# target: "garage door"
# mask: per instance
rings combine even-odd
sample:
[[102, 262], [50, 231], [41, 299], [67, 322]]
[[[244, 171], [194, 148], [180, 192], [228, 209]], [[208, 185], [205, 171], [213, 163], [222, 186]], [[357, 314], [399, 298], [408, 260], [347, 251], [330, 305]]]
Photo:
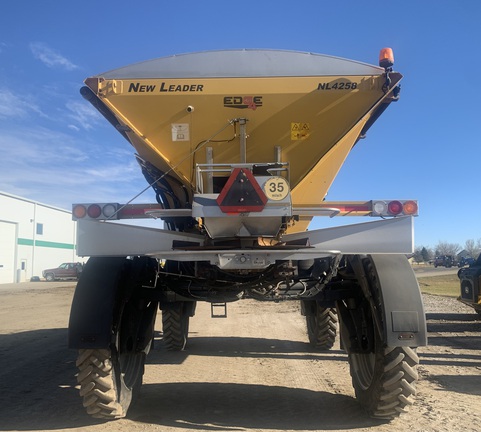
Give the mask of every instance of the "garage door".
[[15, 270], [14, 266], [15, 262], [16, 224], [7, 222], [0, 221], [0, 283], [11, 283], [15, 281]]

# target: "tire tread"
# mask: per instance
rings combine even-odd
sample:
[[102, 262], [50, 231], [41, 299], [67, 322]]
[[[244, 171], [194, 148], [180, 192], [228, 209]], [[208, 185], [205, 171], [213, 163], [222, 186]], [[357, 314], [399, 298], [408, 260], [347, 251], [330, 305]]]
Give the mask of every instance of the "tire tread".
[[114, 382], [112, 363], [110, 359], [110, 351], [101, 349], [97, 350], [79, 350], [79, 355], [76, 363], [79, 370], [77, 380], [80, 385], [80, 394], [83, 398], [83, 404], [86, 409], [87, 413], [96, 418], [115, 419], [125, 417], [126, 413], [121, 404], [117, 400], [117, 394]]

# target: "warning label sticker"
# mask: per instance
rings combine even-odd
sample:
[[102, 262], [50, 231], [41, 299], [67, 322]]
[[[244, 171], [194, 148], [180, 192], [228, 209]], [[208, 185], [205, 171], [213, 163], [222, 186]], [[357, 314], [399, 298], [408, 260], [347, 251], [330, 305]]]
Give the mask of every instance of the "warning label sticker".
[[181, 124], [177, 123], [175, 124], [171, 124], [172, 136], [172, 141], [190, 141], [189, 124], [187, 123], [183, 123]]
[[308, 138], [310, 133], [310, 124], [308, 123], [291, 123], [291, 140], [302, 140]]

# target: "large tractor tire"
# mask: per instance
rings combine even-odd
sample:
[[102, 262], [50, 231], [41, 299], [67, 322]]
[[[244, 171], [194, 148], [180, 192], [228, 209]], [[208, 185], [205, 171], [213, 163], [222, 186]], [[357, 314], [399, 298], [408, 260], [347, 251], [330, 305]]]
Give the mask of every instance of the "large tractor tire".
[[314, 310], [310, 313], [306, 315], [306, 319], [307, 331], [310, 345], [317, 350], [323, 351], [331, 349], [333, 346], [336, 338], [338, 321], [336, 309], [334, 308], [323, 308], [313, 301], [314, 305]]
[[168, 306], [162, 310], [163, 340], [166, 348], [170, 351], [182, 351], [186, 346], [188, 338], [189, 323], [190, 315], [186, 302], [180, 302], [169, 303]]
[[79, 370], [77, 379], [81, 387], [80, 394], [83, 398], [83, 404], [88, 414], [95, 418], [114, 419], [125, 417], [132, 402], [136, 397], [141, 385], [144, 369], [145, 353], [124, 353], [120, 354], [114, 350], [99, 349], [95, 350], [79, 350], [79, 355], [76, 364]]
[[405, 411], [406, 407], [413, 404], [410, 397], [416, 393], [415, 385], [418, 378], [416, 367], [419, 362], [416, 349], [405, 347], [384, 347], [379, 343], [375, 352], [369, 355], [365, 354], [350, 354], [349, 359], [352, 379], [356, 397], [363, 407], [372, 417], [390, 420], [395, 418]]
[[[156, 314], [158, 309], [158, 304], [138, 297], [133, 294], [138, 283], [135, 278], [146, 261], [139, 258], [133, 261], [128, 260], [118, 266], [118, 272], [112, 275], [112, 283], [117, 284], [116, 305], [114, 309], [114, 320], [112, 328], [112, 340], [109, 348], [103, 349], [80, 349], [76, 365], [79, 370], [77, 380], [80, 385], [80, 394], [83, 399], [83, 404], [88, 414], [96, 418], [113, 419], [125, 417], [129, 408], [136, 398], [142, 383], [145, 360], [152, 344]], [[97, 258], [97, 262], [91, 263], [86, 268], [83, 275], [97, 271], [102, 270], [102, 258]], [[82, 277], [79, 284], [86, 280], [91, 283], [96, 281], [95, 274], [90, 274], [88, 278]]]
[[381, 290], [372, 261], [368, 258], [364, 258], [362, 262], [370, 289], [372, 301], [365, 300], [362, 313], [369, 329], [366, 340], [370, 340], [370, 348], [365, 350], [348, 350], [351, 377], [357, 399], [371, 417], [389, 420], [394, 419], [404, 412], [406, 407], [412, 404], [412, 397], [416, 392], [416, 383], [418, 379], [417, 367], [419, 360], [415, 348], [405, 347], [387, 347], [383, 341], [383, 336], [380, 332], [382, 328], [383, 307]]

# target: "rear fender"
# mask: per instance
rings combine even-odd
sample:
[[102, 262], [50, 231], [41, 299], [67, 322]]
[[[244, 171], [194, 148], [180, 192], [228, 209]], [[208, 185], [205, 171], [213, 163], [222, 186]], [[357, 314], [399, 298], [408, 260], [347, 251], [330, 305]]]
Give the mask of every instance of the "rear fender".
[[[404, 346], [414, 347], [427, 345], [427, 335], [425, 315], [422, 298], [417, 280], [413, 270], [406, 257], [400, 254], [375, 254], [369, 256], [373, 264], [381, 291], [383, 336], [383, 342], [389, 347]], [[364, 275], [357, 275], [361, 284]]]
[[125, 257], [107, 257], [97, 258], [89, 258], [82, 273], [74, 294], [71, 310], [69, 323], [68, 342], [69, 348], [82, 349], [89, 349], [109, 348], [112, 337], [112, 328], [114, 321], [114, 311], [121, 283], [122, 275], [126, 261]]
[[381, 287], [384, 307], [385, 343], [389, 346], [407, 346], [414, 347], [427, 345], [427, 333], [425, 313], [421, 294], [417, 279], [409, 262], [405, 255], [371, 255]]

